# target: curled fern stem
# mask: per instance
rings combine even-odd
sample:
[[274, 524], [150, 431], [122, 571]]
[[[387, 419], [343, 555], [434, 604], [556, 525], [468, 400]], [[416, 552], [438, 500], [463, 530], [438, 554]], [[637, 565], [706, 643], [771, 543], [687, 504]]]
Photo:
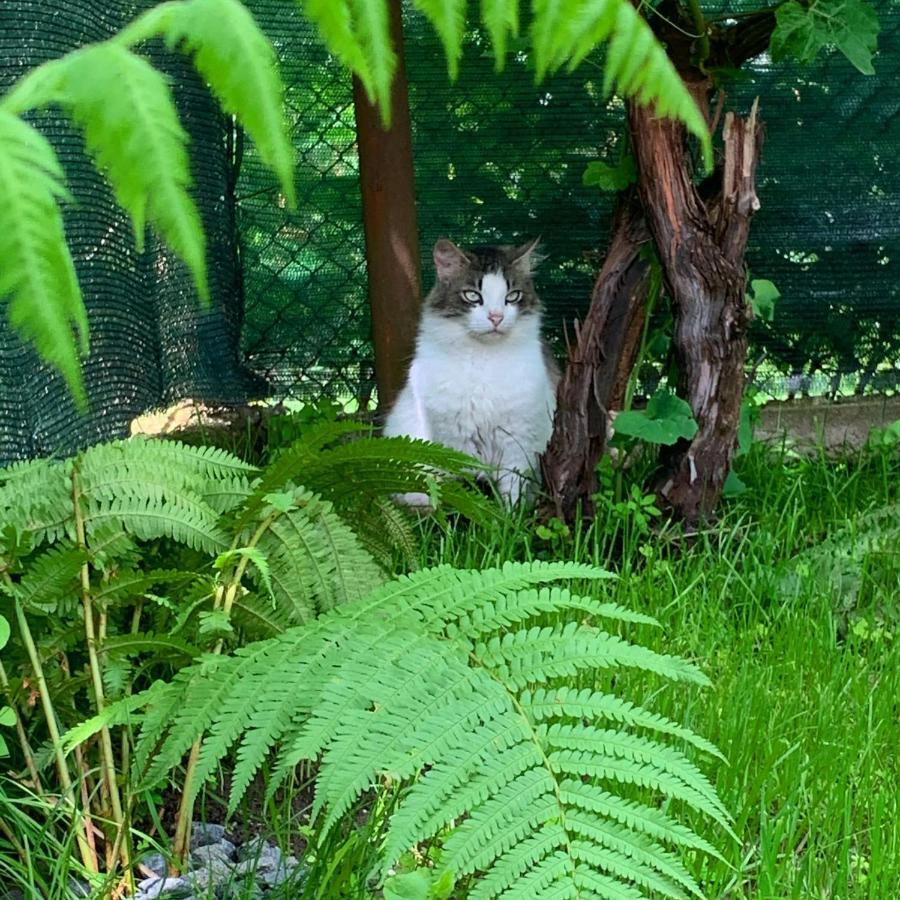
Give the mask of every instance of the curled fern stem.
[[[41, 702], [53, 750], [65, 802], [71, 806], [75, 822], [76, 838], [84, 866], [90, 871], [96, 873], [97, 867], [86, 839], [83, 821], [77, 810], [74, 798], [74, 789], [66, 761], [56, 716], [40, 659], [29, 625], [20, 601], [16, 599], [14, 603], [16, 619], [37, 682]], [[12, 579], [5, 573], [5, 580], [12, 585]]]
[[[104, 724], [100, 734], [100, 746], [104, 780], [110, 800], [113, 821], [116, 829], [115, 844], [121, 848], [121, 858], [125, 873], [129, 873], [131, 868], [128, 850], [128, 841], [122, 839], [126, 826], [118, 785], [115, 757], [109, 727]], [[87, 559], [81, 566], [80, 573], [85, 632], [93, 690], [98, 715], [105, 709], [105, 697], [102, 679], [102, 670], [98, 650], [98, 638], [95, 627], [89, 565]], [[77, 546], [83, 550], [87, 549], [84, 519], [81, 507], [81, 494], [77, 466], [72, 469], [72, 497]]]
[[[192, 745], [185, 774], [173, 845], [173, 858], [179, 866], [187, 858], [193, 809], [193, 784], [201, 743], [200, 738]], [[250, 559], [249, 555], [242, 555], [230, 580], [215, 593], [214, 609], [221, 607], [227, 617], [230, 613], [238, 590]], [[280, 515], [280, 511], [272, 511], [258, 526], [247, 545], [248, 548], [253, 548]], [[224, 647], [224, 638], [220, 638], [213, 650], [213, 654], [220, 655]], [[239, 536], [235, 536], [231, 549], [235, 550], [238, 546]]]

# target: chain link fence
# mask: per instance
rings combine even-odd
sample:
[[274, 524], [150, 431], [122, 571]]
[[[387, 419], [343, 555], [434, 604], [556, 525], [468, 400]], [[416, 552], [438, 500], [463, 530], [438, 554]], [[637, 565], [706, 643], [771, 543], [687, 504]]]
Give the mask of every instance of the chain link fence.
[[[752, 351], [757, 385], [772, 395], [892, 392], [900, 383], [900, 81], [895, 77], [900, 51], [900, 6], [890, 2], [881, 9], [882, 30], [876, 77], [862, 77], [838, 54], [807, 67], [758, 61], [743, 78], [726, 85], [725, 108], [746, 113], [757, 94], [767, 131], [760, 182], [761, 210], [754, 223], [747, 255], [752, 277], [773, 280], [781, 293], [773, 321], [755, 324]], [[458, 83], [448, 83], [443, 55], [431, 28], [413, 11], [406, 15], [406, 48], [425, 286], [430, 284], [430, 245], [442, 234], [462, 243], [511, 242], [541, 234], [546, 258], [537, 284], [547, 307], [547, 333], [562, 353], [565, 324], [585, 312], [607, 237], [612, 198], [582, 184], [583, 170], [593, 158], [616, 162], [625, 134], [622, 102], [603, 98], [600, 63], [590, 59], [571, 75], [557, 75], [536, 86], [525, 52], [514, 54], [503, 73], [496, 74], [487, 40], [477, 29], [469, 34]], [[238, 190], [243, 261], [245, 318], [242, 346], [250, 366], [269, 380], [274, 394], [304, 398], [325, 394], [344, 400], [371, 396], [373, 372], [365, 291], [365, 271], [350, 81], [321, 47], [312, 29], [289, 4], [258, 0], [249, 5], [282, 53], [294, 139], [299, 152], [300, 210], [294, 215], [281, 208], [249, 150], [245, 154]]]

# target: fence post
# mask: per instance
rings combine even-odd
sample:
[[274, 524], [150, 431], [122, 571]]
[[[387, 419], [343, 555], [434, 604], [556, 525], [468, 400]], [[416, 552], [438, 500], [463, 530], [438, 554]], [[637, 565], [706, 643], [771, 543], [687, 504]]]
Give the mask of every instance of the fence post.
[[421, 298], [420, 266], [410, 119], [403, 45], [401, 0], [389, 0], [392, 36], [398, 60], [391, 92], [391, 126], [384, 130], [378, 109], [370, 103], [361, 84], [354, 77], [354, 99], [367, 262], [369, 303], [371, 311], [379, 410], [386, 411], [404, 382], [407, 366], [413, 352]]

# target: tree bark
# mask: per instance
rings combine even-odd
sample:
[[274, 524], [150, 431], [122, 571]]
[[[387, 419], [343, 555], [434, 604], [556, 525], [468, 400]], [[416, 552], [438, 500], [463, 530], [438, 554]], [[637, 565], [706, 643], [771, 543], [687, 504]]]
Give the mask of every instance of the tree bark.
[[631, 189], [619, 199], [614, 217], [611, 242], [603, 267], [596, 280], [588, 313], [583, 322], [574, 322], [575, 343], [568, 346], [568, 362], [557, 392], [557, 405], [552, 438], [542, 461], [544, 481], [548, 496], [548, 511], [565, 521], [572, 521], [580, 507], [585, 516], [593, 515], [593, 496], [597, 491], [596, 466], [607, 442], [608, 410], [621, 403], [627, 381], [635, 362], [644, 320], [649, 282], [649, 266], [640, 250], [650, 237], [636, 193]]
[[[644, 211], [660, 256], [665, 284], [672, 302], [675, 319], [673, 347], [680, 371], [679, 392], [690, 404], [699, 427], [696, 437], [666, 449], [661, 458], [664, 470], [656, 490], [680, 518], [693, 523], [711, 513], [719, 498], [732, 461], [743, 393], [749, 312], [745, 298], [745, 273], [743, 258], [751, 218], [759, 206], [755, 188], [755, 176], [763, 137], [755, 105], [747, 121], [728, 113], [723, 127], [724, 159], [719, 190], [709, 199], [702, 199], [694, 184], [686, 153], [684, 128], [677, 123], [656, 117], [650, 108], [631, 104], [629, 113], [632, 141], [638, 165], [640, 193]], [[705, 90], [705, 84], [695, 84], [694, 90]]]
[[391, 88], [391, 125], [385, 129], [378, 108], [369, 101], [358, 79], [354, 78], [354, 96], [367, 266], [369, 303], [371, 311], [379, 412], [388, 410], [404, 383], [409, 362], [413, 354], [421, 301], [420, 264], [410, 117], [403, 47], [402, 0], [389, 0], [391, 34], [398, 61]]

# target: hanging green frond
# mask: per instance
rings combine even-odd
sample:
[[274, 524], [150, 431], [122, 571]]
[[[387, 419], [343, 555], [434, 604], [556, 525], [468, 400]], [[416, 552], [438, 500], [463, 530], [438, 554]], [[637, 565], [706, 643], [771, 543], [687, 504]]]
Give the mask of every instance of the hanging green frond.
[[293, 175], [294, 152], [286, 131], [283, 115], [283, 89], [274, 48], [258, 27], [249, 11], [238, 0], [185, 0], [159, 6], [143, 16], [120, 35], [119, 42], [130, 44], [161, 35], [168, 45], [193, 55], [195, 67], [211, 87], [224, 110], [234, 115], [252, 137], [262, 160], [276, 173], [289, 206], [296, 206]]
[[653, 105], [657, 115], [681, 121], [700, 141], [707, 170], [712, 168], [712, 145], [707, 123], [670, 59], [648, 24], [629, 0], [535, 0], [531, 32], [538, 80], [565, 65], [572, 71], [598, 46], [605, 45], [604, 91], [609, 94], [614, 88], [622, 97], [631, 98], [644, 105]]
[[608, 667], [644, 669], [670, 681], [706, 682], [695, 666], [595, 630], [583, 618], [598, 608], [624, 619], [619, 608], [551, 585], [559, 579], [599, 580], [607, 573], [579, 565], [531, 563], [472, 573], [441, 567], [390, 582], [365, 597], [272, 639], [242, 648], [232, 656], [187, 668], [155, 696], [137, 744], [138, 774], [147, 785], [165, 776], [198, 737], [202, 740], [197, 778], [213, 773], [226, 756], [235, 760], [232, 809], [271, 753], [276, 754], [272, 791], [300, 760], [320, 760], [313, 813], [324, 835], [383, 777], [405, 785], [383, 840], [382, 875], [412, 846], [436, 841], [442, 846], [436, 877], [452, 880], [474, 875], [472, 897], [594, 896], [641, 897], [650, 892], [669, 897], [703, 896], [678, 851], [684, 847], [718, 855], [709, 842], [659, 807], [666, 798], [695, 809], [731, 833], [730, 816], [688, 750], [719, 751], [687, 729], [616, 695], [571, 688], [561, 676], [577, 670], [588, 683]]
[[458, 74], [459, 62], [462, 55], [462, 47], [466, 24], [466, 12], [467, 0], [413, 0], [414, 6], [421, 10], [434, 27], [443, 46], [447, 59], [450, 79], [455, 80]]
[[78, 355], [88, 352], [88, 322], [72, 260], [66, 244], [58, 201], [69, 198], [64, 182], [64, 176], [52, 147], [40, 133], [0, 106], [0, 260], [0, 300], [9, 298], [8, 317], [13, 328], [34, 344], [39, 354], [62, 373], [78, 406], [85, 410], [86, 400]]
[[494, 52], [496, 68], [498, 72], [503, 70], [505, 63], [507, 43], [509, 36], [517, 37], [519, 28], [519, 19], [518, 0], [481, 0], [481, 18], [490, 36]]

